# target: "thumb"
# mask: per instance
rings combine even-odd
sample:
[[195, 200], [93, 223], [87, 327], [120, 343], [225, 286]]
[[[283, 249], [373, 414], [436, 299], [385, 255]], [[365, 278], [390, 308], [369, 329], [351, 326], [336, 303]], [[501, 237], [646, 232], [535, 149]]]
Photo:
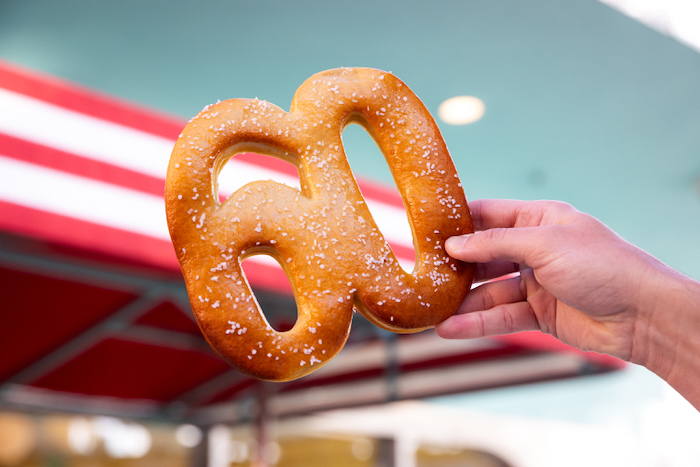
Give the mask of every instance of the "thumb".
[[448, 238], [445, 243], [446, 250], [449, 255], [462, 261], [474, 263], [486, 263], [497, 260], [507, 261], [515, 263], [532, 265], [528, 260], [533, 258], [537, 246], [542, 241], [535, 229], [542, 229], [542, 227], [525, 227], [523, 228], [496, 228], [465, 235]]

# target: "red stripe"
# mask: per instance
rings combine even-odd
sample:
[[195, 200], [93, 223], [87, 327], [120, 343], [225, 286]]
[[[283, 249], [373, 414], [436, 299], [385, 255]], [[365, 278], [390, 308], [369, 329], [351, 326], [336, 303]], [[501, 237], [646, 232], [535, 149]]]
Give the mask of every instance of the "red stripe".
[[[0, 230], [43, 240], [47, 242], [90, 251], [122, 261], [149, 266], [171, 271], [180, 270], [171, 242], [131, 232], [6, 202], [0, 200]], [[244, 268], [249, 282], [253, 287], [291, 295], [291, 287], [282, 269], [246, 261]]]
[[105, 95], [56, 78], [23, 69], [15, 65], [0, 60], [0, 87], [78, 112], [115, 123], [175, 140], [186, 124], [185, 120], [109, 97]]
[[130, 260], [137, 264], [144, 264], [168, 270], [180, 270], [171, 242], [143, 235], [40, 210], [2, 201], [0, 201], [0, 230], [10, 232], [64, 245], [88, 250]]
[[163, 179], [147, 175], [142, 173], [92, 159], [86, 158], [0, 133], [0, 155], [58, 170], [64, 172], [147, 193], [163, 197], [165, 183]]
[[236, 155], [235, 158], [242, 161], [262, 167], [294, 177], [298, 179], [299, 175], [297, 168], [292, 164], [276, 157], [253, 153], [242, 153]]
[[405, 209], [403, 202], [398, 190], [395, 186], [386, 186], [375, 183], [359, 180], [358, 181], [359, 187], [364, 197], [372, 200], [379, 201], [402, 209]]
[[390, 243], [390, 247], [397, 257], [409, 260], [415, 261], [415, 249], [411, 248], [398, 244], [394, 243]]
[[279, 293], [286, 295], [292, 295], [292, 289], [289, 280], [281, 267], [277, 267], [269, 266], [251, 261], [243, 261], [242, 266], [247, 279], [253, 287]]

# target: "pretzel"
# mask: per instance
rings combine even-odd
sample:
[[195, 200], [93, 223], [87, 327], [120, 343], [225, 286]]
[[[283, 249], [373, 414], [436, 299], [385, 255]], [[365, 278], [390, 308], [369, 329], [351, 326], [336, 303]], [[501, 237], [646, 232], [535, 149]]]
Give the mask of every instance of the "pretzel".
[[[435, 121], [415, 94], [397, 77], [377, 69], [345, 69], [329, 70], [312, 76], [297, 89], [289, 112], [259, 99], [231, 99], [207, 107], [189, 122], [178, 139], [169, 164], [165, 193], [168, 224], [195, 316], [206, 339], [223, 358], [243, 372], [264, 380], [285, 381], [298, 378], [319, 368], [340, 351], [348, 337], [354, 308], [384, 330], [409, 334], [433, 326], [453, 314], [469, 291], [475, 267], [448, 257], [443, 246], [447, 237], [473, 232], [467, 202], [453, 164]], [[373, 220], [347, 162], [340, 135], [349, 123], [360, 123], [372, 136], [384, 153], [407, 210], [416, 250], [416, 267], [412, 273], [405, 272]], [[277, 259], [292, 285], [299, 315], [293, 329], [281, 333], [271, 327], [257, 303], [240, 265], [243, 259], [260, 253]], [[272, 181], [257, 181], [243, 186], [222, 203], [218, 197], [217, 175], [230, 157], [247, 152], [276, 156], [297, 166], [301, 190]]]

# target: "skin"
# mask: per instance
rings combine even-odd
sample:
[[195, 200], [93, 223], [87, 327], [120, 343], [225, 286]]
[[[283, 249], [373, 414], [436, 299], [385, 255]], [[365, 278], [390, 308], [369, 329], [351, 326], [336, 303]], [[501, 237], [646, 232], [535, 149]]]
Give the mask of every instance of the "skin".
[[456, 259], [477, 264], [476, 282], [488, 281], [471, 292], [454, 315], [435, 328], [440, 337], [451, 339], [473, 338], [531, 330], [540, 330], [582, 350], [608, 354], [646, 367], [665, 380], [700, 411], [700, 283], [672, 269], [642, 250], [627, 242], [596, 219], [564, 203], [549, 201], [480, 200], [469, 203], [476, 233], [450, 238], [446, 243], [447, 252]]

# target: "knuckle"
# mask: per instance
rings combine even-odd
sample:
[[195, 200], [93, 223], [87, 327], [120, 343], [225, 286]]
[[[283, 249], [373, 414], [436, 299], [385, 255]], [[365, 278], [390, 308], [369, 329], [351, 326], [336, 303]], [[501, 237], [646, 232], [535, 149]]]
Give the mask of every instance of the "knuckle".
[[519, 211], [516, 226], [538, 226], [555, 222], [563, 217], [572, 215], [578, 211], [570, 204], [562, 201], [554, 200], [540, 200], [534, 201], [527, 204]]
[[484, 317], [482, 313], [477, 313], [477, 327], [479, 331], [479, 335], [484, 336], [486, 336], [486, 326]]
[[469, 239], [475, 241], [474, 248], [482, 251], [485, 256], [484, 258], [485, 262], [496, 260], [499, 256], [498, 252], [502, 250], [503, 245], [508, 242], [509, 234], [509, 229], [505, 228], [495, 228], [483, 232]]
[[488, 243], [492, 243], [501, 242], [505, 240], [508, 234], [508, 229], [504, 228], [494, 228], [483, 232], [476, 236], [474, 236], [483, 242]]
[[572, 205], [566, 202], [558, 200], [554, 201], [548, 201], [547, 203], [550, 207], [563, 212], [567, 211], [571, 211], [574, 209]]
[[514, 318], [512, 314], [507, 307], [503, 307], [503, 321], [504, 329], [506, 333], [510, 333], [514, 331]]
[[495, 304], [495, 299], [492, 292], [491, 291], [488, 287], [484, 287], [483, 289], [482, 296], [482, 308], [483, 310], [487, 310], [493, 308]]

